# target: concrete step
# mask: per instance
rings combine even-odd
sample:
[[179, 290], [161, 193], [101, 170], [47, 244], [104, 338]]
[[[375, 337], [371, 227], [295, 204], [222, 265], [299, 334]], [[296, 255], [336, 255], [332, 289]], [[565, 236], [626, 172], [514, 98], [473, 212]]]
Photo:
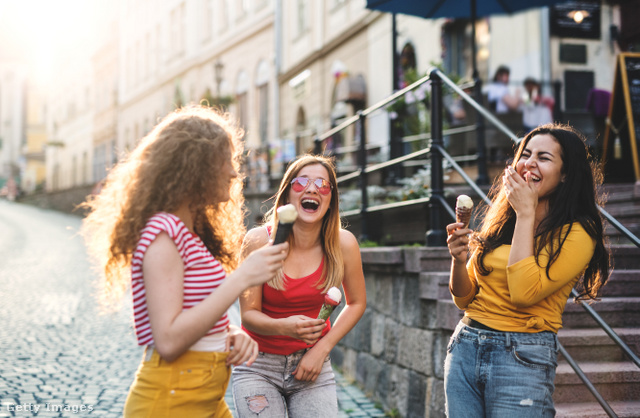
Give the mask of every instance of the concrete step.
[[[603, 297], [597, 302], [590, 305], [602, 318], [611, 327], [627, 328], [640, 327], [640, 298], [636, 297]], [[576, 303], [569, 299], [565, 308], [562, 320], [564, 328], [594, 328], [599, 327], [595, 321], [585, 310], [581, 305]]]
[[[581, 362], [579, 366], [605, 400], [610, 401], [637, 401], [640, 397], [640, 369], [630, 362]], [[555, 404], [568, 403], [588, 403], [594, 401], [594, 397], [576, 374], [568, 363], [560, 361], [556, 373], [554, 399]]]
[[608, 247], [610, 248], [613, 260], [613, 265], [614, 269], [624, 270], [629, 269], [640, 269], [640, 248], [633, 245], [612, 244]]
[[[595, 401], [592, 403], [570, 403], [556, 404], [556, 418], [583, 418], [587, 417], [592, 418], [608, 418], [607, 414], [603, 409], [601, 405]], [[607, 402], [619, 418], [636, 418], [640, 417], [640, 401], [629, 401], [625, 402]]]
[[600, 291], [602, 297], [618, 296], [635, 297], [640, 296], [640, 269], [614, 269], [611, 273], [610, 277], [606, 284]]
[[451, 300], [451, 295], [448, 287], [450, 272], [422, 272], [419, 277], [419, 284], [420, 296], [422, 299], [433, 300]]
[[[561, 329], [558, 333], [558, 337], [561, 343], [572, 358], [577, 362], [588, 362], [597, 360], [604, 362], [621, 362], [630, 360], [623, 350], [600, 328], [595, 328], [591, 329]], [[640, 328], [614, 328], [613, 330], [629, 347], [635, 353], [640, 355]], [[561, 355], [558, 360], [565, 360]]]
[[620, 222], [624, 224], [627, 222], [636, 222], [640, 220], [640, 202], [626, 202], [624, 203], [619, 203], [615, 205], [609, 205], [605, 206], [605, 210], [612, 216]]
[[[621, 245], [634, 245], [630, 239], [615, 228], [610, 225], [605, 225], [605, 234], [610, 244]], [[625, 223], [624, 226], [635, 236], [640, 238], [640, 222], [636, 223]]]
[[429, 323], [424, 325], [430, 328], [438, 328], [453, 331], [456, 327], [460, 320], [464, 315], [464, 311], [458, 309], [451, 299], [446, 300], [438, 300], [436, 303], [436, 315], [429, 315]]
[[451, 265], [451, 257], [448, 250], [448, 247], [444, 246], [445, 247], [409, 247], [404, 249], [405, 264], [405, 268], [407, 271], [420, 273], [423, 272], [449, 272]]

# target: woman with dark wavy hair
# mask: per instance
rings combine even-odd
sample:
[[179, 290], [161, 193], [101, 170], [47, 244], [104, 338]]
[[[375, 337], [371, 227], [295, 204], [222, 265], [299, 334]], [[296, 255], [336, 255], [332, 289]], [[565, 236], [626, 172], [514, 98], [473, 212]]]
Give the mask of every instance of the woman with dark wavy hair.
[[204, 107], [197, 106], [180, 109], [166, 116], [137, 146], [128, 157], [111, 170], [100, 193], [83, 205], [91, 210], [83, 225], [89, 248], [104, 270], [101, 294], [103, 303], [115, 302], [131, 286], [136, 337], [139, 345], [146, 346], [144, 356], [126, 401], [124, 417], [232, 417], [224, 396], [230, 376], [230, 365], [251, 364], [258, 355], [257, 344], [244, 331], [230, 324], [226, 311], [244, 289], [270, 280], [281, 266], [289, 244], [266, 245], [256, 251], [239, 266], [237, 260], [244, 229], [242, 183], [238, 173], [242, 147], [240, 131], [228, 116]]
[[[366, 309], [366, 291], [358, 242], [351, 232], [341, 228], [336, 174], [332, 160], [321, 156], [303, 155], [290, 164], [280, 184], [273, 207], [266, 215], [265, 226], [254, 228], [247, 233], [243, 254], [247, 255], [267, 242], [278, 223], [278, 208], [289, 203], [295, 207], [297, 216], [288, 240], [290, 247], [282, 268], [272, 280], [263, 285], [251, 288], [240, 297], [243, 328], [258, 342], [260, 354], [252, 367], [239, 366], [233, 370], [233, 390], [236, 412], [239, 417], [334, 417], [338, 415], [336, 386], [329, 355], [334, 346], [356, 325]], [[317, 318], [329, 288], [341, 286], [344, 290], [346, 303], [332, 327], [330, 320]]]
[[562, 314], [571, 291], [576, 285], [582, 298], [594, 299], [609, 277], [610, 255], [605, 243], [602, 220], [598, 210], [597, 188], [602, 178], [596, 164], [589, 159], [584, 137], [569, 125], [547, 124], [534, 129], [520, 143], [514, 161], [492, 187], [492, 205], [486, 208], [479, 232], [475, 232], [456, 222], [447, 226], [449, 251], [452, 257], [450, 288], [455, 304], [466, 313], [451, 337], [445, 362], [445, 384], [446, 410], [449, 417], [488, 416], [550, 417], [556, 415], [552, 398], [557, 360], [557, 331], [562, 327]]

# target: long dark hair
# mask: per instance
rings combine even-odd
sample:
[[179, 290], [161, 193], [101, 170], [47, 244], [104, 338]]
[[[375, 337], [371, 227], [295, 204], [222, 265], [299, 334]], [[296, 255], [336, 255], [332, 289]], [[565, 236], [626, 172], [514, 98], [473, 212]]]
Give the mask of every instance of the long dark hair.
[[[531, 131], [521, 142], [517, 150], [512, 166], [515, 167], [530, 139], [537, 135], [549, 134], [560, 145], [564, 179], [549, 197], [549, 210], [535, 232], [536, 244], [534, 251], [536, 261], [544, 248], [549, 248], [549, 261], [545, 269], [549, 276], [551, 266], [557, 259], [574, 222], [578, 222], [595, 241], [595, 251], [578, 285], [579, 299], [596, 299], [599, 289], [608, 281], [610, 265], [610, 254], [605, 242], [603, 222], [597, 207], [602, 202], [597, 192], [597, 188], [602, 182], [602, 174], [598, 166], [589, 155], [585, 142], [585, 138], [573, 127], [561, 124], [545, 124]], [[516, 221], [516, 214], [507, 199], [500, 176], [492, 186], [490, 194], [492, 205], [485, 208], [483, 221], [479, 232], [473, 234], [471, 243], [476, 265], [481, 274], [486, 275], [491, 272], [484, 264], [485, 256], [501, 245], [510, 244], [512, 240]]]

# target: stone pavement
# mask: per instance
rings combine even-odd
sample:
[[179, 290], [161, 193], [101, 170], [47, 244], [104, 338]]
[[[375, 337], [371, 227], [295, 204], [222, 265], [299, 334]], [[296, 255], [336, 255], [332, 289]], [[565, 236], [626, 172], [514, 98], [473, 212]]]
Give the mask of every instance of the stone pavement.
[[[0, 417], [120, 417], [126, 396], [142, 354], [142, 349], [137, 346], [131, 322], [131, 311], [128, 302], [116, 313], [101, 314], [97, 308], [92, 284], [96, 277], [87, 258], [83, 240], [77, 235], [81, 223], [78, 217], [40, 209], [0, 199], [0, 319]], [[379, 417], [384, 416], [360, 390], [337, 374], [340, 417]]]

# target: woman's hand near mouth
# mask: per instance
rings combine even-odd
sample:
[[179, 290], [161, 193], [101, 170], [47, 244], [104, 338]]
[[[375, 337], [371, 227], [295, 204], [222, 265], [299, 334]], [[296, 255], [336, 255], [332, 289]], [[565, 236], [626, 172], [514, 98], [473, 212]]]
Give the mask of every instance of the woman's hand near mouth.
[[507, 167], [503, 176], [503, 183], [508, 201], [518, 216], [535, 215], [535, 211], [538, 203], [538, 192], [534, 181], [531, 177], [533, 173], [529, 172], [523, 173], [524, 177], [517, 173], [512, 167]]

